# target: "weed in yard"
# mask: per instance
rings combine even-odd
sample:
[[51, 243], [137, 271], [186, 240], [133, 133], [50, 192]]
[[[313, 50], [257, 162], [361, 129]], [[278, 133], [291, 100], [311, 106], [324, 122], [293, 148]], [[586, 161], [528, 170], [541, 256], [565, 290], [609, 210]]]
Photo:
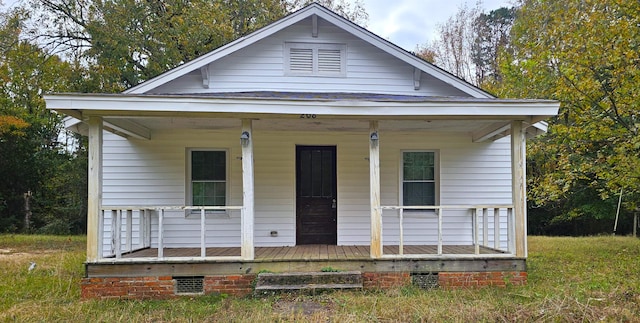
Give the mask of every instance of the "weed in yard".
[[[640, 240], [628, 237], [609, 237], [565, 238], [529, 237], [528, 284], [524, 286], [492, 287], [462, 290], [422, 289], [415, 287], [406, 287], [382, 291], [341, 291], [309, 296], [280, 295], [257, 298], [250, 297], [242, 298], [211, 295], [152, 301], [80, 300], [80, 281], [84, 275], [85, 237], [0, 235], [0, 321], [41, 322], [93, 321], [126, 322], [230, 322], [322, 322], [473, 322], [477, 321], [522, 322], [586, 322], [607, 321], [638, 322], [640, 315]], [[38, 264], [34, 270], [28, 271], [31, 262]]]

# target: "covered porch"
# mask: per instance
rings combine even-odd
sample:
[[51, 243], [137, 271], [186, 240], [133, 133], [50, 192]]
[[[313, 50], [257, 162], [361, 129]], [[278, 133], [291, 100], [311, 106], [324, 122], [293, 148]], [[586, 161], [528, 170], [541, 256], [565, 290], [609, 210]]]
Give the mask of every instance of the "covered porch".
[[[325, 259], [325, 252], [297, 253], [308, 247], [296, 241], [296, 226], [289, 224], [295, 211], [296, 168], [294, 155], [299, 145], [332, 147], [338, 154], [336, 182], [338, 195], [331, 206], [337, 213], [338, 240], [327, 249], [326, 256], [332, 255], [331, 251], [357, 254], [356, 260], [376, 260], [526, 259], [525, 136], [540, 131], [537, 122], [556, 112], [555, 104], [545, 101], [465, 99], [459, 101], [432, 97], [341, 95], [302, 97], [286, 94], [263, 96], [259, 94], [207, 96], [106, 95], [65, 97], [61, 94], [48, 99], [49, 106], [73, 116], [84, 123], [69, 125], [89, 136], [89, 191], [87, 265], [130, 263], [191, 263], [252, 262]], [[230, 188], [235, 191], [223, 206], [192, 206], [185, 195], [184, 173], [176, 172], [180, 150], [204, 144], [228, 148], [228, 161], [237, 173]], [[398, 183], [399, 156], [405, 151], [422, 151], [426, 149], [438, 158], [432, 172], [447, 174], [435, 179], [436, 203], [404, 205]], [[140, 170], [141, 164], [175, 173], [170, 182], [175, 191], [170, 195], [149, 180], [160, 183], [149, 175], [141, 176], [123, 169], [128, 165]], [[269, 230], [268, 221], [287, 221], [288, 231]], [[234, 232], [226, 239], [219, 236], [222, 221]], [[105, 192], [105, 169], [110, 175], [118, 171], [118, 179], [108, 179], [109, 191]], [[159, 152], [168, 145], [172, 149], [168, 164], [162, 159], [169, 155]], [[177, 236], [172, 233], [181, 226], [189, 229], [187, 235]], [[283, 182], [267, 174], [276, 168]], [[155, 201], [150, 203], [125, 204], [124, 200]], [[111, 147], [104, 151], [106, 133]], [[227, 214], [223, 221], [214, 214]], [[256, 218], [265, 217], [256, 227]], [[505, 137], [497, 146], [491, 143]], [[178, 205], [163, 201], [182, 201]], [[71, 98], [74, 108], [67, 108]], [[130, 194], [117, 191], [122, 187]]]

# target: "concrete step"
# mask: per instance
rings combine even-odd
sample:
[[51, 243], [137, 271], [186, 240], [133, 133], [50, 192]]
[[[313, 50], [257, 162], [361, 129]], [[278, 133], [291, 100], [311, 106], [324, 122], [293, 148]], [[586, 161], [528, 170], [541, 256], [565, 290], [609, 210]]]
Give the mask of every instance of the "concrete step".
[[290, 292], [294, 291], [309, 292], [324, 291], [328, 290], [361, 289], [363, 285], [361, 272], [357, 271], [347, 271], [343, 272], [303, 272], [281, 273], [262, 273], [258, 275], [255, 290], [256, 294], [262, 294], [276, 292]]

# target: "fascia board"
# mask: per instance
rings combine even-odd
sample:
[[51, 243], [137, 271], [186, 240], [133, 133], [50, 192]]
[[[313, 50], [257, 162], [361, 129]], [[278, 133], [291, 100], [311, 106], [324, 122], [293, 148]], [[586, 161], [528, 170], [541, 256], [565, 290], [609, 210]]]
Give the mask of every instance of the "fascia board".
[[231, 99], [191, 98], [156, 96], [150, 97], [103, 95], [45, 95], [47, 108], [60, 111], [71, 110], [80, 110], [84, 113], [98, 114], [109, 111], [110, 114], [116, 112], [138, 113], [143, 116], [146, 112], [235, 113], [258, 114], [306, 114], [348, 116], [419, 116], [462, 117], [497, 117], [504, 120], [523, 117], [530, 121], [536, 119], [549, 117], [558, 114], [559, 103], [551, 101], [514, 102], [461, 102], [457, 101], [443, 102], [389, 102], [346, 100], [305, 100]]

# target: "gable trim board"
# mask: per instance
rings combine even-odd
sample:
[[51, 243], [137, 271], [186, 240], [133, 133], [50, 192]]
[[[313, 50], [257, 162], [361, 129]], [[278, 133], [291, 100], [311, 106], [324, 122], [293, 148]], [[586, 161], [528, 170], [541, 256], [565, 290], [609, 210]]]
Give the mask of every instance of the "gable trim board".
[[358, 38], [376, 47], [415, 68], [414, 73], [418, 74], [417, 70], [421, 71], [462, 91], [476, 98], [495, 98], [491, 94], [460, 79], [449, 73], [378, 36], [350, 21], [334, 13], [328, 9], [316, 3], [313, 3], [271, 24], [193, 60], [133, 87], [123, 92], [125, 94], [141, 94], [146, 93], [192, 71], [202, 68], [217, 60], [259, 41], [309, 17], [318, 17], [325, 20]]

